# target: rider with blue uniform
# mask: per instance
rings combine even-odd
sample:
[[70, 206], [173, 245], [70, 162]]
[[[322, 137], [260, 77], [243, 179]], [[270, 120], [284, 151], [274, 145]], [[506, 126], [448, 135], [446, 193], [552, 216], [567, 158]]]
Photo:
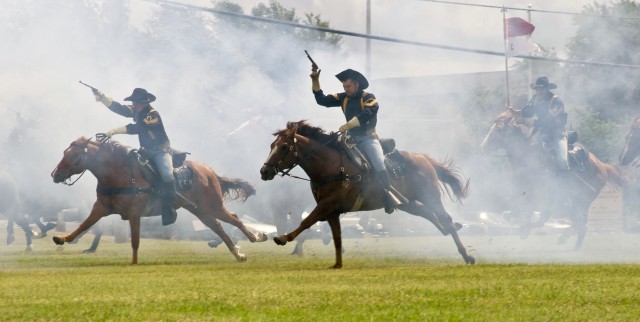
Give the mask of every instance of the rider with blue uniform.
[[329, 95], [325, 95], [320, 88], [319, 81], [320, 70], [313, 68], [311, 73], [313, 93], [318, 104], [327, 107], [341, 107], [347, 122], [338, 128], [341, 133], [348, 132], [356, 140], [358, 148], [363, 152], [371, 164], [384, 191], [384, 204], [386, 213], [392, 213], [396, 207], [406, 202], [406, 198], [397, 192], [392, 191], [387, 170], [384, 161], [383, 151], [375, 129], [377, 122], [377, 114], [379, 106], [374, 94], [363, 91], [369, 86], [367, 79], [360, 73], [351, 69], [345, 70], [335, 76], [343, 83], [344, 92]]
[[101, 93], [96, 94], [96, 100], [102, 103], [112, 111], [125, 117], [133, 118], [134, 123], [123, 126], [107, 131], [106, 135], [110, 137], [116, 134], [137, 134], [139, 139], [140, 144], [156, 167], [162, 180], [163, 204], [162, 221], [163, 225], [168, 225], [174, 223], [176, 219], [176, 212], [173, 206], [176, 196], [176, 190], [173, 173], [173, 167], [170, 143], [161, 118], [159, 113], [149, 104], [155, 101], [156, 97], [152, 94], [141, 88], [136, 88], [130, 96], [124, 99], [126, 101], [131, 101], [133, 105], [123, 105], [115, 101]]

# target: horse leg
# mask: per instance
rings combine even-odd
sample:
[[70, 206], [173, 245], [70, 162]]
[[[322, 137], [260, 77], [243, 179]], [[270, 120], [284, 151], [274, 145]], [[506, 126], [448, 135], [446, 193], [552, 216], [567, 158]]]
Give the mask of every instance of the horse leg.
[[306, 240], [307, 235], [306, 231], [305, 233], [302, 233], [296, 241], [296, 243], [294, 249], [291, 254], [291, 255], [295, 255], [301, 257], [305, 256], [304, 255], [303, 245]]
[[49, 231], [55, 228], [56, 226], [57, 225], [51, 222], [50, 222], [45, 225], [41, 220], [42, 217], [36, 217], [38, 218], [33, 218], [33, 219], [35, 223], [39, 228], [41, 232], [41, 236], [40, 238], [46, 237], [48, 231]]
[[[425, 205], [415, 200], [407, 204], [402, 204], [397, 208], [408, 213], [422, 217], [428, 220], [445, 236], [449, 234], [449, 231], [440, 223], [438, 219], [433, 213], [429, 211], [425, 211]], [[460, 225], [458, 229], [459, 229], [463, 226]]]
[[22, 218], [15, 221], [15, 222], [18, 226], [22, 228], [25, 234], [25, 238], [26, 244], [25, 252], [30, 252], [33, 250], [32, 245], [32, 241], [33, 233], [26, 219]]
[[94, 229], [94, 233], [95, 235], [91, 245], [90, 248], [83, 250], [82, 253], [95, 253], [100, 242], [103, 232], [101, 228], [97, 227], [95, 228]]
[[332, 215], [328, 217], [327, 221], [331, 229], [333, 237], [334, 245], [336, 256], [336, 261], [334, 265], [330, 268], [334, 269], [338, 269], [342, 268], [343, 263], [342, 262], [342, 246], [341, 231], [341, 227], [339, 219], [339, 214], [337, 215]]
[[456, 244], [458, 251], [462, 256], [466, 264], [475, 264], [475, 258], [470, 254], [462, 243], [457, 232], [460, 228], [459, 224], [453, 222], [452, 218], [444, 208], [440, 200], [433, 200], [427, 205], [434, 205], [430, 207], [425, 204], [421, 207], [417, 208], [417, 213], [413, 213], [430, 220], [429, 217], [434, 217], [440, 225], [441, 225], [445, 235], [450, 234]]
[[304, 231], [309, 228], [313, 225], [318, 222], [320, 214], [324, 213], [328, 213], [323, 206], [317, 205], [311, 213], [305, 218], [300, 222], [299, 226], [290, 233], [279, 236], [274, 237], [273, 239], [276, 244], [282, 246], [288, 244], [286, 243], [292, 241]]
[[69, 234], [64, 235], [60, 236], [54, 236], [53, 241], [58, 245], [62, 245], [66, 242], [72, 241], [76, 238], [83, 232], [87, 230], [93, 226], [100, 219], [105, 216], [109, 214], [108, 210], [97, 200], [94, 204], [90, 214], [79, 226], [76, 230]]
[[7, 224], [7, 239], [6, 241], [7, 245], [8, 245], [12, 244], [15, 240], [14, 231], [14, 221], [10, 219]]
[[248, 238], [251, 243], [260, 242], [264, 242], [269, 238], [263, 232], [253, 233], [247, 229], [245, 225], [239, 220], [237, 215], [230, 212], [223, 207], [221, 210], [224, 216], [213, 216], [219, 219], [236, 227]]
[[577, 237], [576, 242], [574, 246], [574, 252], [580, 249], [586, 235], [587, 230], [588, 208], [586, 208], [576, 212], [577, 216], [574, 220], [574, 225], [575, 223], [577, 233]]
[[533, 229], [543, 227], [550, 217], [551, 211], [550, 209], [547, 209], [540, 212], [540, 217], [534, 223], [529, 220], [525, 223], [519, 228], [520, 234], [520, 238], [524, 240], [524, 239], [529, 238], [528, 237]]
[[475, 257], [468, 252], [464, 245], [463, 245], [457, 232], [458, 229], [451, 217], [442, 206], [441, 209], [436, 210], [436, 215], [445, 228], [448, 229], [457, 247], [458, 251], [462, 256], [466, 264], [470, 264], [471, 265], [475, 264]]
[[[238, 262], [243, 262], [247, 260], [246, 254], [240, 253], [239, 248], [235, 244], [232, 239], [228, 236], [217, 219], [208, 212], [204, 211], [200, 208], [197, 209], [188, 207], [190, 208], [186, 208], [195, 215], [204, 224], [212, 230], [216, 234], [219, 236], [234, 256]], [[211, 244], [208, 245], [211, 247]]]
[[139, 215], [129, 216], [130, 229], [131, 233], [132, 259], [131, 265], [136, 265], [138, 262], [138, 252], [140, 241], [140, 222], [141, 220]]

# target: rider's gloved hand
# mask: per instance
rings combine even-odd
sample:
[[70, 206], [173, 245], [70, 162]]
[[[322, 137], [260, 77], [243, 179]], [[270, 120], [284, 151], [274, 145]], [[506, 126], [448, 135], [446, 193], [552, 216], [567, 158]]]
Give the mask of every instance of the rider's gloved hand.
[[115, 128], [105, 132], [106, 136], [110, 138], [114, 135], [117, 134], [126, 134], [127, 132], [126, 126], [122, 126], [122, 127]]
[[360, 125], [359, 121], [357, 117], [354, 117], [346, 123], [339, 127], [339, 132], [344, 133], [349, 130], [356, 127], [359, 127]]
[[98, 93], [94, 95], [96, 102], [102, 102], [105, 106], [109, 107], [113, 101], [111, 98], [107, 97], [104, 93], [100, 92], [98, 92]]
[[313, 69], [310, 75], [310, 76], [312, 80], [312, 91], [316, 92], [321, 90], [319, 82], [319, 78], [321, 70], [317, 70]]

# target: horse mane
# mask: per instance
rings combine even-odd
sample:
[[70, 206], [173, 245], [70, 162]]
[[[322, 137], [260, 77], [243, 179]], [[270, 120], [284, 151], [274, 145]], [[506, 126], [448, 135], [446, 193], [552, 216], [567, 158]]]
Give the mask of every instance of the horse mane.
[[110, 139], [101, 142], [100, 141], [96, 141], [94, 142], [98, 143], [100, 149], [102, 149], [106, 148], [111, 152], [115, 154], [126, 156], [133, 148], [130, 147], [122, 144], [120, 142]]
[[272, 134], [275, 136], [286, 135], [299, 134], [303, 136], [314, 140], [326, 145], [336, 147], [338, 146], [337, 133], [326, 133], [322, 128], [310, 125], [306, 120], [302, 120], [297, 122], [289, 121], [285, 129], [278, 130]]

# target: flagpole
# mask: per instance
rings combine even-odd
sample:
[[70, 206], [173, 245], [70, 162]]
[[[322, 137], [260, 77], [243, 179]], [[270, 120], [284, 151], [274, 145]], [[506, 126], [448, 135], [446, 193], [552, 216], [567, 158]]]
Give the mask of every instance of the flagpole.
[[[533, 82], [532, 77], [532, 64], [531, 60], [527, 60], [528, 64], [528, 83], [530, 84]], [[531, 12], [532, 4], [529, 4], [528, 6], [529, 10], [527, 10], [528, 16], [528, 22], [531, 23]], [[532, 90], [530, 86], [527, 87], [529, 87], [528, 92], [528, 97], [531, 97], [532, 95]]]
[[510, 100], [509, 76], [508, 66], [507, 43], [507, 38], [508, 32], [506, 22], [506, 9], [503, 4], [502, 12], [503, 16], [503, 27], [504, 49], [505, 64], [506, 86], [506, 107], [511, 107]]

